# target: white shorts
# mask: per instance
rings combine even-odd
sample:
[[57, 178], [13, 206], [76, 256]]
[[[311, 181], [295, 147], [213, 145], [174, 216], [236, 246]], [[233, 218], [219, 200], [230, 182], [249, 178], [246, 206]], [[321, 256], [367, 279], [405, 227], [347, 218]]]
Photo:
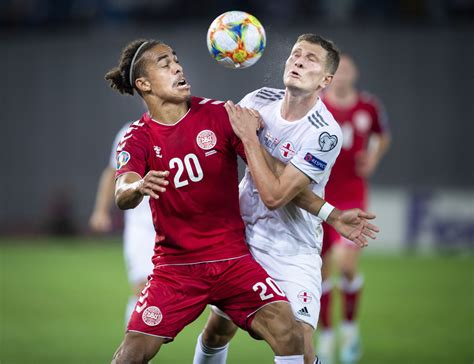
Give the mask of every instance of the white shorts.
[[[292, 307], [292, 309], [297, 320], [308, 324], [316, 329], [320, 311], [321, 285], [321, 273], [322, 261], [320, 255], [316, 254], [309, 255], [281, 256], [270, 255], [265, 252], [249, 246], [251, 252], [256, 260], [277, 283], [280, 288], [284, 291]], [[217, 314], [225, 318], [230, 319], [227, 315], [216, 307], [212, 306], [212, 310]]]
[[147, 278], [153, 271], [152, 257], [154, 253], [155, 239], [155, 231], [152, 222], [151, 213], [148, 206], [148, 202], [146, 199], [137, 207], [138, 211], [130, 210], [126, 211], [124, 231], [123, 237], [124, 241], [124, 256], [127, 269], [128, 279], [131, 284], [146, 282]]

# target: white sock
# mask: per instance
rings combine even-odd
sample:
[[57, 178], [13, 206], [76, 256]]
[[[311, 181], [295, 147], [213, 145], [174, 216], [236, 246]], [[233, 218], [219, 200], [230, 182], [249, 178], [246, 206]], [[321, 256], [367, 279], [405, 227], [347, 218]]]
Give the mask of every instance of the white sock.
[[193, 364], [224, 364], [226, 363], [229, 344], [227, 344], [224, 346], [216, 348], [210, 348], [203, 344], [202, 339], [202, 332], [198, 337], [194, 355]]
[[275, 356], [275, 364], [304, 364], [304, 355], [292, 355], [290, 356]]
[[127, 326], [138, 299], [136, 296], [130, 296], [128, 301], [127, 303], [125, 315], [125, 325]]

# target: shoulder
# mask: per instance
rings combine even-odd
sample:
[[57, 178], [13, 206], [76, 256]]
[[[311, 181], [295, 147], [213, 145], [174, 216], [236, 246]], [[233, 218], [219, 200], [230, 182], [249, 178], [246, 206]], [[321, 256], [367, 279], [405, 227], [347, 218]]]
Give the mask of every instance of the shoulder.
[[359, 102], [364, 105], [368, 108], [372, 108], [376, 110], [383, 108], [383, 104], [382, 103], [378, 97], [366, 91], [361, 91], [359, 94]]
[[136, 141], [145, 142], [149, 139], [147, 120], [146, 114], [144, 114], [141, 119], [134, 121], [136, 122], [129, 123], [127, 128], [124, 127], [123, 133], [121, 138], [118, 144], [119, 149], [123, 149], [128, 142]]
[[324, 132], [334, 133], [338, 135], [343, 135], [339, 123], [335, 119], [322, 100], [320, 100], [318, 105], [315, 111], [307, 116], [309, 123], [313, 126], [312, 131], [319, 135]]
[[267, 105], [271, 104], [279, 100], [283, 99], [286, 90], [266, 87], [264, 87], [247, 94], [238, 104], [245, 107], [254, 108], [258, 108]]

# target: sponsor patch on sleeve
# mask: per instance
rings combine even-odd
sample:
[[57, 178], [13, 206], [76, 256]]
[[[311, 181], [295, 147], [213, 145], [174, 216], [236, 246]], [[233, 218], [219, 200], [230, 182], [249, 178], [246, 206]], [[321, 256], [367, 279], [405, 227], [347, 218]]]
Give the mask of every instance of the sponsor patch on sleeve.
[[325, 170], [327, 163], [321, 160], [310, 153], [308, 152], [305, 156], [305, 161], [306, 161], [314, 166], [320, 170]]

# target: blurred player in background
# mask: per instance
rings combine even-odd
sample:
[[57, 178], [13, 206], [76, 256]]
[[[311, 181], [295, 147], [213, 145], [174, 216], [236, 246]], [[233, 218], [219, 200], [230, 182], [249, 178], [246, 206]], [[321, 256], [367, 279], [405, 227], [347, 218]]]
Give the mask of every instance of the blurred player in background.
[[[319, 196], [324, 196], [324, 188], [342, 145], [341, 129], [321, 100], [319, 94], [331, 81], [339, 63], [339, 52], [332, 42], [313, 34], [305, 34], [298, 38], [286, 63], [283, 79], [286, 89], [261, 88], [245, 96], [237, 106], [227, 102], [226, 107], [234, 130], [245, 146], [248, 168], [240, 186], [240, 208], [246, 227], [246, 238], [253, 256], [275, 280], [285, 293], [291, 304], [294, 314], [304, 333], [306, 364], [318, 363], [313, 346], [313, 335], [319, 316], [319, 302], [321, 294], [321, 248], [323, 231], [321, 224], [334, 210], [327, 202], [318, 212], [318, 217], [312, 215], [289, 202], [306, 187]], [[238, 328], [219, 309], [213, 308], [203, 333], [199, 336], [193, 364], [223, 364], [226, 360], [228, 344]], [[251, 124], [252, 112], [244, 107], [258, 111], [263, 120], [264, 126], [257, 137]], [[272, 171], [268, 159], [269, 154], [279, 160], [277, 178]]]
[[[348, 54], [343, 54], [337, 72], [331, 85], [322, 97], [328, 109], [341, 126], [343, 137], [342, 150], [332, 171], [330, 180], [327, 185], [325, 198], [340, 209], [367, 208], [367, 180], [375, 170], [390, 144], [390, 136], [384, 107], [371, 95], [365, 92], [361, 92], [355, 87], [359, 72], [353, 60]], [[340, 333], [340, 360], [344, 363], [356, 363], [362, 354], [358, 327], [356, 321], [363, 282], [363, 278], [358, 271], [358, 258], [360, 251], [356, 245], [341, 236], [329, 224], [324, 224], [323, 261], [323, 293], [321, 298], [320, 331], [318, 352], [324, 364], [330, 364], [334, 362], [336, 342], [331, 320], [331, 294], [334, 286], [331, 280], [331, 257], [332, 253], [336, 270], [341, 276], [340, 284], [343, 312]]]
[[[123, 233], [124, 255], [127, 271], [128, 280], [130, 284], [132, 293], [127, 303], [125, 317], [125, 323], [129, 321], [130, 317], [141, 291], [146, 284], [148, 275], [152, 273], [153, 267], [151, 259], [153, 254], [155, 235], [149, 202], [149, 197], [146, 196], [141, 204], [134, 209], [124, 211], [124, 229]], [[97, 190], [94, 209], [89, 221], [90, 228], [95, 232], [102, 233], [110, 231], [112, 227], [111, 207], [114, 201], [115, 175], [117, 163], [116, 158], [116, 150], [117, 146], [129, 128], [132, 123], [126, 123], [116, 136], [112, 145], [112, 149], [108, 165], [103, 169]]]

